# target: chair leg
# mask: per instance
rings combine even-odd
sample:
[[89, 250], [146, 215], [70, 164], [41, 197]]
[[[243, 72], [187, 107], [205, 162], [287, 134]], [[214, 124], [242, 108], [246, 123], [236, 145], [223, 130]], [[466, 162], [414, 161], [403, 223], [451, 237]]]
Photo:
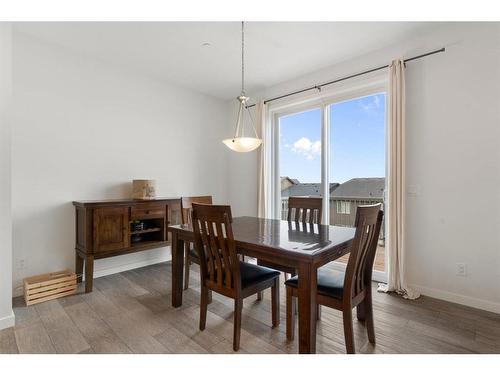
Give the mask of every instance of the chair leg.
[[[262, 301], [263, 299], [263, 291], [259, 291], [261, 292], [257, 292], [257, 301]], [[259, 262], [257, 259], [257, 264], [259, 264]]]
[[280, 322], [280, 306], [279, 289], [280, 285], [279, 282], [279, 278], [275, 278], [274, 283], [274, 284], [271, 289], [271, 294], [272, 316], [272, 326], [273, 328], [279, 326]]
[[208, 296], [209, 292], [208, 288], [207, 288], [203, 286], [201, 288], [200, 309], [200, 325], [199, 327], [202, 332], [205, 328], [206, 324], [207, 311], [208, 303]]
[[372, 299], [371, 294], [367, 294], [363, 303], [364, 307], [366, 323], [367, 332], [369, 340], [370, 343], [375, 344], [376, 340], [375, 339], [375, 332], [374, 327], [373, 310]]
[[187, 290], [189, 287], [190, 268], [189, 254], [187, 249], [185, 253], [185, 257], [184, 268], [185, 266], [184, 275], [184, 290]]
[[357, 319], [362, 322], [365, 322], [366, 318], [366, 311], [364, 303], [364, 301], [361, 303], [356, 307], [357, 311]]
[[318, 321], [321, 320], [321, 305], [317, 304], [317, 315], [316, 317]]
[[233, 342], [233, 349], [234, 351], [238, 351], [240, 346], [241, 326], [243, 300], [239, 298], [236, 298], [235, 301], [234, 321]]
[[209, 290], [208, 293], [208, 304], [211, 304], [212, 302], [212, 290]]
[[343, 318], [344, 332], [346, 348], [347, 354], [354, 354], [355, 350], [353, 332], [352, 309], [350, 306], [345, 306], [343, 312]]
[[295, 328], [296, 312], [296, 300], [292, 294], [292, 290], [290, 287], [286, 287], [286, 332], [287, 340], [293, 341], [294, 339]]
[[[293, 303], [294, 309], [294, 313], [297, 317], [298, 313], [298, 304], [296, 301], [295, 303]], [[293, 277], [294, 277], [298, 274], [295, 272], [294, 272], [290, 274], [290, 278]], [[298, 299], [294, 300], [297, 301], [297, 300]]]

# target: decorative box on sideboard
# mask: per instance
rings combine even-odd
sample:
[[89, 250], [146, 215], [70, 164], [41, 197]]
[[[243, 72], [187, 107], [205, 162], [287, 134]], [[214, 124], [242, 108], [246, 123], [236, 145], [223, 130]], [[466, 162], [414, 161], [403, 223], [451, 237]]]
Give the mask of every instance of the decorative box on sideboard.
[[94, 260], [162, 247], [170, 245], [170, 240], [167, 225], [181, 223], [180, 198], [158, 198], [147, 200], [121, 199], [117, 200], [87, 201], [74, 201], [76, 230], [75, 251], [75, 271], [78, 276], [78, 282], [82, 281], [83, 268], [85, 268], [85, 293], [91, 292], [93, 287], [93, 268]]

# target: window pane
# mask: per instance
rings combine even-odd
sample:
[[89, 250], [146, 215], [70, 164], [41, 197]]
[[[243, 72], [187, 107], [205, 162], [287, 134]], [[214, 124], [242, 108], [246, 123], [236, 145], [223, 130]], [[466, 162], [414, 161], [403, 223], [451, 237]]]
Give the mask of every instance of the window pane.
[[281, 218], [286, 220], [288, 212], [288, 196], [319, 196], [321, 191], [321, 109], [315, 109], [280, 117], [279, 122], [280, 145], [279, 156], [281, 183]]
[[[345, 226], [354, 226], [357, 206], [362, 205], [383, 202], [385, 186], [385, 93], [381, 93], [329, 105], [330, 131], [330, 208], [336, 207], [337, 210], [330, 209], [330, 224]], [[381, 230], [381, 234], [374, 266], [375, 269], [383, 272], [385, 268], [384, 256], [385, 244], [384, 237], [385, 224]], [[345, 263], [349, 257], [345, 257], [340, 260]]]

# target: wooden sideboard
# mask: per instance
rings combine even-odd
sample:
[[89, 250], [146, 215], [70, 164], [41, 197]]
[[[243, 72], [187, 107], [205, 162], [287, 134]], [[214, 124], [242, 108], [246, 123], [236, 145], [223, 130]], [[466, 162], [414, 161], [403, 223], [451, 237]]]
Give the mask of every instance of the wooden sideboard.
[[110, 257], [156, 248], [164, 247], [170, 244], [170, 238], [167, 230], [168, 224], [181, 224], [181, 213], [180, 198], [160, 198], [152, 200], [135, 200], [129, 199], [93, 201], [74, 201], [76, 230], [75, 248], [76, 252], [75, 259], [75, 271], [78, 276], [78, 282], [82, 281], [83, 268], [85, 264], [85, 293], [91, 292], [93, 287], [93, 267], [95, 259]]

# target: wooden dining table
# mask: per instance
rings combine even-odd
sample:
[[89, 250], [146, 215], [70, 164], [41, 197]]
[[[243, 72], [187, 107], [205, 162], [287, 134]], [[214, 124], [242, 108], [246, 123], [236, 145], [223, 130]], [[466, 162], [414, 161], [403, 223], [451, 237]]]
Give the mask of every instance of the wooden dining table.
[[[295, 268], [299, 276], [298, 289], [298, 309], [299, 353], [316, 353], [316, 315], [317, 269], [322, 266], [341, 257], [349, 252], [355, 232], [355, 228], [292, 222], [252, 217], [233, 217], [232, 227], [238, 253], [272, 263]], [[194, 238], [193, 230], [190, 224], [168, 226], [168, 230], [172, 235], [172, 307], [180, 307], [182, 303], [184, 258], [184, 241], [193, 242]]]

